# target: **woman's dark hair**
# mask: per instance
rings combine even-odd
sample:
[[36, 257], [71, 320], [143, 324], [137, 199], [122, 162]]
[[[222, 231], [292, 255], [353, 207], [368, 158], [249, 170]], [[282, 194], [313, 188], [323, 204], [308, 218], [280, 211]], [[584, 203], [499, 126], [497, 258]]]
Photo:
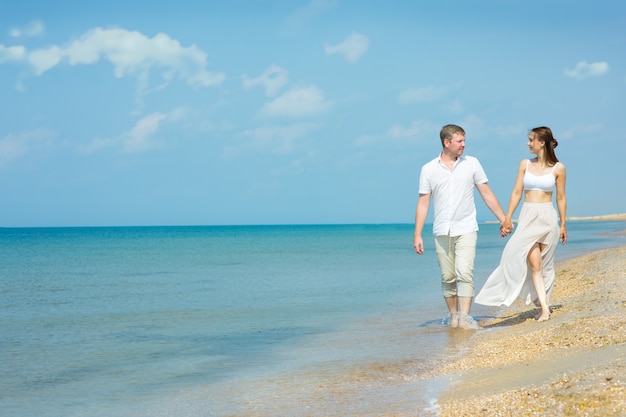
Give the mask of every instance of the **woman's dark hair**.
[[548, 163], [551, 166], [555, 165], [559, 161], [556, 155], [554, 150], [558, 145], [558, 141], [555, 139], [551, 130], [549, 127], [541, 126], [543, 127], [537, 127], [532, 129], [531, 132], [535, 133], [537, 139], [545, 144], [545, 156]]

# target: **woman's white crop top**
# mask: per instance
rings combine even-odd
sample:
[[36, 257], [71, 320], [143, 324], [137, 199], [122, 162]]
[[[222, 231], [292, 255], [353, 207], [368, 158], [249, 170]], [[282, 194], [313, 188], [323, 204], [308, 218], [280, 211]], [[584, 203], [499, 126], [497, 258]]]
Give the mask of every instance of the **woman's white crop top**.
[[547, 174], [541, 175], [536, 175], [528, 171], [530, 160], [527, 160], [526, 171], [523, 180], [524, 190], [536, 190], [546, 192], [553, 192], [556, 183], [556, 179], [553, 173], [555, 169], [558, 164], [558, 162], [554, 165], [551, 172]]

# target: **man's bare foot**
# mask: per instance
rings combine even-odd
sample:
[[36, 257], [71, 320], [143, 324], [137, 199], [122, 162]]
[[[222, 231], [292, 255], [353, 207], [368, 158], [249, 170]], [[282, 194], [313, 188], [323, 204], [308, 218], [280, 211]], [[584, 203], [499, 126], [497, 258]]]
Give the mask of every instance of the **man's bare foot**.
[[457, 328], [459, 324], [459, 318], [458, 314], [456, 314], [450, 313], [450, 317], [449, 326], [452, 328]]
[[469, 315], [465, 315], [461, 314], [462, 315], [459, 315], [458, 323], [459, 321], [458, 327], [464, 329], [478, 330], [480, 327], [474, 318]]

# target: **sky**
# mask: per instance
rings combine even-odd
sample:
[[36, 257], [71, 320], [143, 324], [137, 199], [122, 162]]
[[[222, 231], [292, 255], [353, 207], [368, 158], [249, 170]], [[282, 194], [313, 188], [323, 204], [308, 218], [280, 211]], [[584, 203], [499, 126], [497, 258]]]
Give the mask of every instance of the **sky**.
[[[478, 157], [500, 202], [506, 210], [520, 160], [528, 158], [527, 135], [533, 127], [549, 125], [558, 141], [557, 156], [567, 167], [568, 217], [626, 213], [625, 158], [626, 148], [626, 2], [599, 0], [356, 1], [340, 0], [109, 1], [105, 2], [23, 0], [3, 4], [0, 30], [0, 227], [393, 223], [413, 223], [421, 166], [440, 153], [439, 129], [448, 122], [460, 125], [466, 130], [466, 154]], [[496, 220], [477, 195], [478, 220]]]

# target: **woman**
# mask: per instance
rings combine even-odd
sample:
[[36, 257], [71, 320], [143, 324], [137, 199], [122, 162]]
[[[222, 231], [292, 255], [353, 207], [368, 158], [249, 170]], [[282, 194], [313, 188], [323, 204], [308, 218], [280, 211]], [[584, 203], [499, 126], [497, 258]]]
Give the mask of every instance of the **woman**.
[[[525, 201], [520, 212], [517, 229], [505, 247], [499, 265], [488, 278], [475, 300], [479, 304], [494, 306], [504, 305], [509, 306], [518, 298], [527, 305], [533, 302], [542, 309], [534, 318], [538, 321], [547, 321], [550, 317], [549, 303], [554, 281], [554, 255], [559, 239], [564, 245], [567, 241], [566, 222], [566, 198], [565, 194], [566, 168], [556, 157], [554, 149], [558, 144], [549, 127], [538, 127], [531, 130], [528, 139], [528, 146], [531, 152], [536, 158], [521, 161], [505, 219], [501, 226], [501, 236], [505, 236], [513, 229], [512, 217], [519, 204], [523, 193]], [[553, 190], [556, 189], [556, 201], [560, 223], [560, 227], [552, 202]]]

